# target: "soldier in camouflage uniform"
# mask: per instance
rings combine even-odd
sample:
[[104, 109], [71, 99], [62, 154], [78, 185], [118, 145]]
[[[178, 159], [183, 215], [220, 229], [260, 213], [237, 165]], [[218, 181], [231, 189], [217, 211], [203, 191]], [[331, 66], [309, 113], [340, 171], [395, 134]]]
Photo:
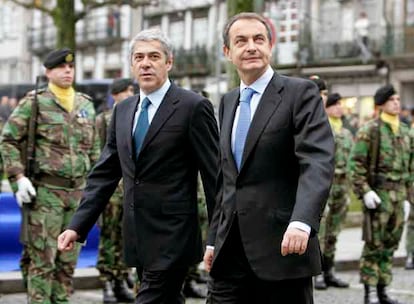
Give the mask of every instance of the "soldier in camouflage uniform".
[[349, 176], [354, 192], [364, 202], [364, 245], [360, 265], [360, 279], [365, 288], [365, 295], [364, 299], [366, 304], [381, 303], [400, 303], [387, 296], [386, 287], [392, 281], [392, 265], [393, 253], [397, 248], [402, 234], [404, 221], [403, 204], [405, 200], [412, 201], [412, 181], [413, 139], [408, 126], [399, 121], [398, 116], [400, 109], [400, 98], [392, 85], [386, 85], [377, 90], [374, 99], [381, 112], [379, 118], [368, 122], [358, 130], [355, 143], [351, 151], [350, 159], [348, 164]]
[[57, 252], [57, 236], [68, 224], [79, 203], [87, 174], [99, 156], [99, 140], [96, 136], [95, 127], [95, 110], [89, 97], [73, 90], [72, 85], [74, 77], [74, 53], [68, 49], [59, 49], [48, 54], [44, 62], [49, 83], [46, 89], [39, 90], [37, 95], [38, 113], [34, 117], [37, 123], [35, 141], [35, 168], [32, 180], [24, 176], [25, 169], [22, 163], [22, 141], [27, 140], [29, 123], [32, 115], [32, 104], [35, 99], [35, 94], [31, 94], [22, 99], [9, 118], [2, 133], [1, 153], [4, 157], [4, 167], [12, 183], [17, 183], [16, 199], [20, 203], [30, 207], [28, 229], [30, 262], [28, 278], [28, 293], [29, 303], [69, 303], [69, 297], [73, 290], [72, 278], [79, 251], [79, 245], [69, 252]]
[[[128, 269], [124, 263], [122, 257], [122, 215], [123, 211], [122, 204], [123, 198], [122, 181], [121, 181], [102, 214], [101, 218], [99, 248], [97, 267], [100, 273], [100, 279], [103, 285], [103, 303], [133, 302], [135, 298], [125, 285], [125, 280], [129, 274]], [[129, 97], [134, 95], [134, 88], [131, 79], [115, 79], [111, 88], [111, 93], [116, 105], [119, 102]], [[106, 134], [112, 114], [112, 110], [108, 110], [98, 115], [96, 119], [96, 128], [99, 135], [102, 149], [106, 141]]]
[[[409, 270], [413, 270], [414, 268], [414, 206], [410, 205], [410, 203], [414, 203], [414, 202], [410, 201], [411, 202], [406, 202], [404, 207], [405, 209], [405, 214], [407, 214], [405, 218], [407, 223], [406, 237], [405, 242], [406, 240], [406, 248], [407, 256], [405, 265], [405, 269]], [[410, 132], [414, 138], [414, 129], [411, 124], [411, 128]]]
[[412, 206], [411, 206], [408, 217], [407, 221], [406, 242], [406, 247], [407, 257], [405, 265], [405, 269], [409, 270], [413, 270], [414, 268], [414, 207]]
[[346, 167], [353, 140], [351, 132], [342, 126], [342, 120], [343, 110], [340, 102], [341, 96], [337, 93], [329, 94], [326, 102], [325, 107], [334, 136], [335, 140], [335, 173], [329, 196], [321, 223], [319, 233], [319, 237], [323, 259], [322, 268], [323, 274], [315, 277], [315, 289], [325, 289], [330, 286], [342, 288], [346, 288], [350, 285], [335, 276], [333, 271], [335, 256], [337, 238], [341, 229], [341, 225], [344, 221], [347, 213], [349, 200], [348, 185], [348, 181], [346, 171]]

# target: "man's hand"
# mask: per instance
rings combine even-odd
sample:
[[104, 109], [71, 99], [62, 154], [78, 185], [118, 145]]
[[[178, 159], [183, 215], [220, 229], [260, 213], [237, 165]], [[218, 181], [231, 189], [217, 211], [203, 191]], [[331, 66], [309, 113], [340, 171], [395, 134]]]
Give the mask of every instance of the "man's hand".
[[213, 260], [214, 254], [214, 249], [210, 248], [207, 248], [205, 252], [203, 260], [204, 262], [205, 270], [208, 272], [210, 272]]
[[32, 200], [36, 195], [36, 191], [31, 182], [28, 178], [22, 175], [17, 180], [18, 191], [16, 193], [16, 199], [19, 206], [20, 206], [21, 208], [23, 203], [28, 204], [33, 202], [33, 200]]
[[282, 256], [286, 256], [288, 254], [297, 254], [302, 255], [306, 251], [309, 238], [309, 234], [306, 232], [302, 230], [295, 228], [288, 228], [284, 234], [281, 246], [281, 252]]
[[63, 251], [69, 251], [73, 249], [74, 248], [74, 244], [75, 242], [79, 237], [76, 231], [68, 229], [66, 230], [58, 236], [58, 241], [57, 239], [58, 245], [58, 250]]
[[369, 209], [376, 209], [377, 207], [381, 202], [381, 200], [379, 196], [372, 190], [364, 194], [363, 199], [365, 206]]

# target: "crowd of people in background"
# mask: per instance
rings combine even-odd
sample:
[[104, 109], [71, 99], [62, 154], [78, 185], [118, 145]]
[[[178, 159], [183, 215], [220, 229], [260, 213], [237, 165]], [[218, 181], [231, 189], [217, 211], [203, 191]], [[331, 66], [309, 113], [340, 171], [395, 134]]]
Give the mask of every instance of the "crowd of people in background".
[[[30, 303], [67, 303], [73, 291], [72, 278], [82, 241], [96, 221], [101, 229], [97, 267], [102, 285], [104, 303], [184, 303], [184, 297], [208, 298], [209, 303], [247, 303], [254, 298], [270, 304], [276, 298], [296, 299], [300, 303], [313, 303], [312, 289], [348, 288], [349, 284], [335, 274], [335, 254], [338, 237], [346, 218], [352, 194], [359, 200], [363, 216], [364, 246], [360, 261], [360, 280], [364, 287], [364, 304], [399, 304], [388, 295], [387, 287], [392, 281], [392, 259], [407, 222], [405, 269], [414, 270], [414, 112], [390, 84], [379, 87], [373, 94], [375, 111], [370, 120], [362, 122], [357, 113], [345, 112], [341, 92], [329, 92], [329, 84], [317, 75], [302, 79], [277, 75], [270, 66], [271, 36], [266, 20], [254, 13], [242, 13], [229, 20], [223, 31], [225, 56], [235, 65], [241, 80], [240, 87], [224, 96], [219, 111], [220, 141], [213, 109], [206, 92], [198, 93], [179, 88], [167, 77], [174, 61], [167, 37], [157, 30], [147, 30], [139, 33], [131, 43], [130, 62], [135, 79], [115, 79], [110, 87], [115, 107], [97, 115], [90, 97], [73, 89], [75, 53], [67, 48], [54, 50], [46, 56], [43, 63], [49, 83], [47, 87], [29, 92], [19, 101], [2, 97], [0, 105], [1, 154], [0, 175], [9, 178], [19, 206], [29, 214], [29, 221], [22, 226], [29, 236], [25, 241], [22, 269]], [[28, 171], [22, 144], [34, 131], [36, 165]], [[290, 205], [267, 205], [282, 194], [289, 197]], [[359, 26], [362, 44], [367, 45], [363, 18], [362, 14]], [[204, 251], [205, 272], [198, 269]], [[137, 95], [133, 88], [137, 81], [141, 85]], [[216, 196], [216, 184], [223, 186]], [[268, 217], [276, 220], [270, 224], [265, 221]], [[34, 120], [35, 130], [28, 127]], [[207, 293], [207, 271], [210, 275]], [[308, 186], [313, 181], [319, 185]]]

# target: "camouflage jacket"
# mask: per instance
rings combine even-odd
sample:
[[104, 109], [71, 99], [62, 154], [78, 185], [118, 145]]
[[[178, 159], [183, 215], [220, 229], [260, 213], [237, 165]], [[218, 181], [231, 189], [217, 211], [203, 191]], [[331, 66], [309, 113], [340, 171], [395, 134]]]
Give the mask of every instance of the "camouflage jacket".
[[[95, 129], [95, 111], [93, 105], [88, 96], [81, 93], [76, 93], [73, 110], [70, 114], [55, 101], [56, 97], [49, 89], [39, 90], [37, 100], [39, 105], [38, 110], [35, 143], [35, 156], [37, 173], [50, 175], [70, 179], [86, 177], [93, 163], [98, 159], [100, 152], [99, 141]], [[5, 125], [2, 133], [1, 152], [4, 157], [4, 168], [11, 179], [19, 173], [24, 173], [24, 168], [21, 160], [22, 154], [22, 144], [27, 138], [34, 94], [32, 93], [24, 97], [13, 112]]]
[[348, 160], [351, 150], [353, 142], [353, 137], [351, 132], [347, 128], [342, 128], [339, 134], [333, 131], [335, 143], [335, 176], [345, 176], [347, 172], [346, 168], [347, 166]]
[[[362, 198], [364, 194], [371, 190], [375, 190], [369, 184], [369, 176], [374, 174], [379, 181], [377, 188], [382, 188], [381, 185], [388, 182], [405, 186], [409, 196], [407, 199], [412, 202], [410, 190], [413, 180], [412, 173], [413, 167], [413, 136], [408, 126], [402, 123], [400, 124], [399, 133], [395, 135], [392, 131], [390, 125], [384, 122], [379, 123], [379, 119], [368, 122], [359, 129], [356, 135], [356, 139], [352, 149], [348, 164], [349, 178], [354, 191], [359, 198]], [[370, 172], [370, 157], [372, 153], [371, 146], [374, 136], [374, 132], [378, 132], [378, 125], [380, 125], [379, 134], [379, 142], [378, 159], [376, 168], [376, 172]]]
[[[113, 110], [111, 109], [106, 111], [105, 111], [97, 115], [96, 120], [96, 129], [99, 136], [100, 141], [101, 149], [105, 146], [107, 137], [107, 131], [110, 124], [111, 119]], [[123, 192], [123, 183], [122, 178], [116, 190], [116, 193], [121, 196], [122, 196]]]

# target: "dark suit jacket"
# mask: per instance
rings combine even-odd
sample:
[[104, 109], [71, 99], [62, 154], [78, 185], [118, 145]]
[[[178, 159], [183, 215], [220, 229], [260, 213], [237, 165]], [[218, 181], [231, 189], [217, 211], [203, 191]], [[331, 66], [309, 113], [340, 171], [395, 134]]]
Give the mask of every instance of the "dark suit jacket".
[[[320, 272], [320, 251], [316, 233], [329, 191], [334, 170], [334, 141], [318, 90], [314, 84], [307, 80], [281, 76], [275, 73], [263, 94], [250, 126], [243, 154], [240, 172], [238, 173], [231, 149], [231, 135], [234, 118], [239, 98], [238, 88], [225, 95], [220, 106], [219, 117], [220, 123], [221, 193], [209, 234], [208, 243], [215, 246], [215, 260], [220, 255], [220, 251], [225, 241], [236, 214], [238, 218], [241, 238], [245, 253], [252, 269], [259, 278], [267, 280], [279, 280], [312, 276]], [[300, 256], [295, 254], [281, 257], [281, 243], [285, 231], [290, 221], [300, 221], [309, 225], [312, 230], [306, 253]], [[213, 261], [211, 274], [221, 269], [216, 269]]]
[[154, 117], [142, 146], [138, 162], [134, 159], [132, 133], [134, 117], [139, 101], [138, 95], [129, 98], [117, 105], [114, 109], [106, 144], [100, 159], [88, 177], [87, 184], [82, 201], [68, 228], [76, 231], [81, 236], [80, 241], [84, 239], [109, 200], [121, 177], [124, 181], [123, 224], [123, 235], [125, 260], [129, 266], [143, 266], [145, 269], [155, 271], [190, 265], [199, 262], [202, 257], [202, 244], [197, 212], [197, 176], [200, 171], [205, 191], [208, 211], [211, 215], [215, 204], [215, 196], [218, 156], [218, 132], [212, 104], [203, 97], [193, 92], [182, 89], [172, 84]]

